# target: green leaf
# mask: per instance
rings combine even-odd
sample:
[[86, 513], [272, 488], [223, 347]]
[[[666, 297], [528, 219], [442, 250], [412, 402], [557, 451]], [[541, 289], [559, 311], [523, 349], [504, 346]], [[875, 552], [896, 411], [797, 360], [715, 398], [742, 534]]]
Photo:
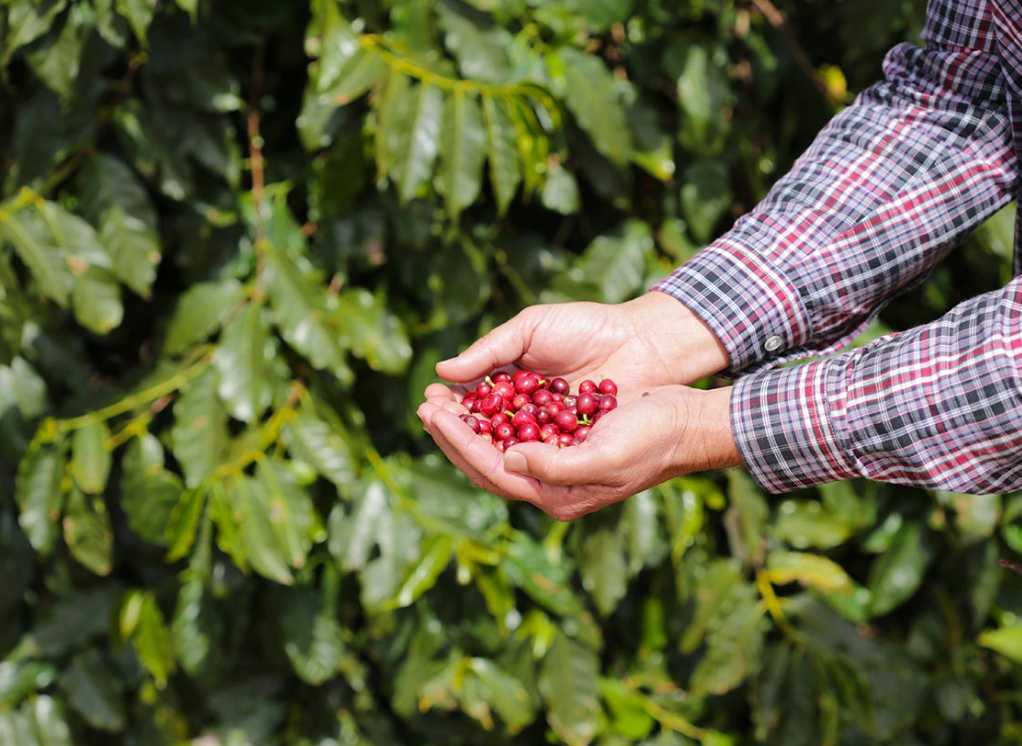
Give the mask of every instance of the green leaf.
[[541, 546], [533, 541], [527, 535], [518, 534], [515, 539], [508, 547], [505, 559], [505, 569], [511, 581], [534, 600], [554, 613], [567, 616], [573, 616], [581, 613], [582, 605], [568, 585], [568, 578], [563, 568], [552, 564], [544, 553]]
[[1005, 627], [994, 630], [987, 630], [981, 633], [977, 639], [979, 644], [995, 651], [1018, 664], [1022, 664], [1022, 625]]
[[267, 261], [264, 275], [274, 322], [287, 342], [296, 350], [306, 357], [315, 368], [329, 371], [342, 382], [351, 383], [352, 373], [346, 362], [346, 343], [343, 321], [335, 315], [338, 304], [336, 296], [329, 294], [320, 277], [306, 264], [297, 264], [281, 251], [275, 249], [267, 252]]
[[114, 0], [94, 0], [93, 5], [96, 15], [96, 29], [103, 40], [113, 48], [122, 50], [128, 45], [128, 28], [125, 20], [116, 15], [114, 8]]
[[295, 671], [302, 680], [313, 686], [319, 686], [339, 674], [349, 654], [342, 638], [342, 630], [336, 618], [324, 608], [314, 594], [309, 589], [301, 588], [288, 594], [286, 603], [282, 606], [280, 620], [281, 639], [286, 653]]
[[210, 670], [218, 654], [217, 647], [220, 629], [222, 622], [212, 606], [210, 597], [201, 578], [193, 576], [181, 584], [171, 628], [171, 638], [174, 657], [186, 673], [194, 677]]
[[79, 486], [83, 491], [92, 494], [101, 494], [105, 490], [112, 463], [112, 456], [105, 446], [110, 436], [109, 429], [104, 421], [93, 421], [75, 431], [72, 440], [72, 471]]
[[167, 528], [174, 510], [180, 500], [184, 488], [179, 478], [164, 468], [163, 448], [159, 441], [148, 432], [128, 444], [122, 462], [120, 504], [130, 528], [147, 542], [161, 546], [167, 544]]
[[195, 488], [212, 475], [219, 464], [228, 438], [227, 417], [217, 397], [217, 382], [215, 370], [209, 369], [190, 381], [174, 405], [175, 420], [171, 432], [171, 441], [175, 458], [180, 463], [186, 477], [185, 482], [189, 488]]
[[617, 607], [627, 590], [627, 568], [623, 543], [619, 534], [608, 528], [603, 528], [587, 536], [582, 544], [579, 568], [584, 588], [592, 595], [598, 611], [604, 616], [610, 615]]
[[584, 746], [592, 741], [596, 732], [596, 721], [599, 710], [598, 690], [599, 672], [599, 659], [595, 652], [559, 632], [543, 661], [539, 682], [540, 689], [547, 706], [547, 720], [560, 739], [569, 746]]
[[693, 696], [700, 697], [710, 694], [722, 695], [740, 685], [750, 674], [758, 669], [764, 640], [765, 628], [763, 615], [765, 610], [758, 602], [756, 590], [751, 585], [741, 584], [730, 595], [732, 605], [718, 625], [711, 629], [707, 637], [708, 645], [706, 655], [700, 660], [689, 679], [689, 689]]
[[731, 504], [726, 521], [732, 554], [747, 565], [759, 564], [763, 553], [767, 520], [769, 516], [769, 510], [765, 499], [751, 479], [744, 473], [732, 469], [729, 473], [729, 493]]
[[567, 5], [572, 11], [588, 21], [592, 30], [597, 32], [605, 30], [616, 23], [626, 23], [632, 15], [635, 0], [568, 0]]
[[113, 733], [119, 732], [125, 727], [126, 717], [121, 680], [95, 649], [74, 657], [71, 664], [61, 676], [60, 683], [69, 706], [92, 727], [98, 730]]
[[73, 742], [64, 707], [62, 703], [46, 695], [39, 695], [31, 706], [39, 741], [39, 746], [72, 746]]
[[165, 341], [164, 348], [168, 354], [175, 355], [182, 353], [195, 344], [204, 340], [219, 329], [242, 299], [244, 294], [242, 286], [235, 279], [226, 279], [220, 281], [194, 284], [181, 295], [174, 313], [171, 317]]
[[404, 325], [399, 317], [388, 309], [384, 299], [374, 295], [364, 288], [353, 288], [343, 292], [338, 298], [337, 317], [345, 333], [350, 339], [353, 353], [365, 359], [373, 370], [394, 374], [404, 372], [411, 358], [412, 350]]
[[102, 153], [90, 161], [81, 178], [86, 215], [99, 227], [99, 240], [111, 257], [113, 273], [141, 297], [148, 298], [162, 251], [157, 231], [157, 217], [147, 191], [132, 169], [116, 157]]
[[197, 23], [198, 19], [198, 14], [199, 0], [175, 0], [175, 4], [181, 9], [188, 13], [193, 25]]
[[713, 624], [714, 620], [724, 616], [732, 595], [741, 592], [741, 578], [737, 563], [728, 559], [717, 559], [701, 571], [694, 597], [697, 602], [695, 613], [680, 642], [680, 650], [684, 653], [690, 653], [696, 650]]
[[654, 245], [648, 224], [634, 220], [628, 222], [614, 234], [597, 237], [587, 248], [579, 260], [579, 268], [582, 280], [600, 289], [599, 300], [609, 303], [619, 303], [631, 298], [642, 288], [648, 255], [653, 251]]
[[868, 587], [872, 595], [871, 613], [878, 616], [891, 611], [912, 596], [921, 585], [925, 571], [932, 559], [932, 550], [921, 526], [917, 523], [912, 522], [904, 524], [895, 537], [891, 547], [882, 555], [877, 558], [870, 569]]
[[581, 198], [578, 183], [574, 175], [566, 169], [558, 165], [550, 168], [543, 186], [541, 200], [544, 207], [564, 215], [569, 215], [578, 212], [581, 207]]
[[611, 716], [610, 726], [613, 732], [629, 739], [638, 740], [646, 738], [656, 723], [649, 714], [645, 705], [645, 698], [643, 694], [630, 688], [622, 681], [616, 678], [600, 677], [599, 687], [602, 698], [607, 705]]
[[320, 72], [316, 85], [320, 102], [343, 106], [361, 97], [387, 73], [387, 65], [374, 50], [359, 49], [347, 60], [338, 74], [337, 81], [327, 86], [326, 77]]
[[772, 530], [775, 537], [798, 549], [810, 548], [829, 549], [841, 544], [851, 536], [851, 528], [823, 508], [819, 502], [812, 500], [786, 500], [780, 504]]
[[232, 508], [237, 514], [245, 517], [239, 528], [238, 540], [254, 569], [263, 576], [282, 584], [289, 585], [293, 580], [285, 550], [280, 544], [275, 529], [274, 522], [270, 517], [270, 498], [263, 483], [247, 477], [239, 477], [232, 481], [228, 495]]
[[947, 492], [936, 492], [935, 496], [940, 504], [950, 507], [955, 511], [955, 523], [959, 529], [961, 540], [964, 544], [973, 543], [988, 538], [994, 533], [1001, 516], [1001, 495], [970, 495]]
[[303, 487], [299, 485], [287, 462], [263, 459], [257, 466], [256, 479], [263, 487], [269, 501], [267, 515], [285, 557], [292, 568], [299, 569], [304, 567], [313, 543], [325, 538], [322, 524], [310, 498]]
[[441, 118], [443, 107], [443, 96], [440, 89], [428, 84], [423, 84], [416, 87], [415, 92], [409, 95], [415, 99], [407, 133], [406, 141], [400, 151], [394, 153], [392, 169], [399, 187], [399, 196], [402, 202], [406, 203], [416, 197], [421, 186], [430, 180], [438, 153]]
[[411, 84], [409, 78], [396, 72], [391, 72], [388, 76], [377, 114], [379, 120], [375, 134], [376, 160], [378, 172], [382, 175], [390, 173], [399, 157], [407, 148], [408, 136], [415, 98], [410, 94]]
[[432, 538], [422, 551], [422, 555], [405, 578], [394, 599], [394, 603], [397, 608], [406, 607], [414, 603], [417, 599], [434, 586], [437, 579], [450, 563], [453, 555], [453, 543], [451, 537], [446, 535], [439, 535]]
[[44, 413], [46, 406], [46, 398], [47, 390], [46, 383], [37, 370], [22, 357], [14, 357], [8, 366], [0, 365], [0, 414], [12, 410], [17, 410], [26, 421], [30, 420]]
[[483, 92], [482, 103], [486, 126], [487, 152], [490, 179], [500, 215], [505, 215], [522, 180], [520, 155], [517, 145], [517, 130], [514, 120], [514, 110], [505, 99]]
[[733, 202], [733, 197], [727, 165], [721, 159], [700, 159], [692, 163], [684, 172], [682, 177], [681, 202], [685, 217], [695, 239], [702, 243], [708, 242], [713, 236], [715, 227], [725, 217]]
[[356, 496], [353, 513], [346, 515], [341, 505], [336, 506], [330, 517], [328, 549], [340, 568], [345, 571], [362, 569], [368, 563], [371, 552], [383, 527], [390, 517], [390, 512], [382, 485], [377, 482], [372, 482]]
[[682, 115], [679, 138], [683, 146], [688, 150], [707, 155], [715, 155], [724, 147], [729, 131], [729, 120], [720, 115], [732, 105], [732, 95], [728, 78], [726, 56], [723, 51], [699, 38], [695, 43], [677, 44], [671, 49], [665, 62], [666, 71], [676, 73], [678, 102]]
[[846, 590], [852, 586], [853, 582], [842, 567], [828, 558], [818, 555], [797, 552], [781, 551], [771, 551], [767, 557], [767, 573], [771, 582], [782, 585], [793, 582], [798, 582], [805, 586], [816, 588], [825, 592]]
[[195, 541], [196, 535], [206, 502], [206, 493], [202, 490], [185, 490], [173, 509], [166, 527], [166, 537], [165, 541], [168, 547], [167, 561], [175, 561], [187, 555]]
[[47, 47], [33, 52], [27, 55], [28, 62], [36, 74], [55, 94], [68, 99], [72, 94], [73, 86], [79, 74], [81, 53], [90, 29], [85, 20], [85, 14], [77, 4], [68, 15], [60, 34], [54, 42]]
[[113, 537], [108, 514], [101, 498], [87, 495], [73, 487], [68, 497], [63, 520], [63, 532], [65, 541], [72, 555], [80, 564], [96, 574], [102, 576], [108, 575], [112, 569]]
[[507, 50], [510, 45], [511, 37], [506, 30], [498, 27], [482, 29], [466, 17], [452, 10], [451, 6], [439, 5], [439, 22], [444, 34], [446, 45], [456, 59], [463, 78], [494, 83], [502, 82], [508, 76], [509, 66]]
[[147, 36], [149, 27], [153, 19], [157, 0], [115, 0], [115, 5], [117, 12], [126, 18], [132, 30], [139, 41], [145, 47], [148, 43]]
[[36, 209], [24, 208], [17, 212], [10, 212], [5, 209], [0, 210], [0, 237], [12, 244], [17, 254], [26, 265], [39, 286], [39, 290], [63, 308], [68, 306], [75, 279], [67, 262], [63, 243], [54, 236], [42, 213]]
[[316, 83], [325, 89], [334, 84], [341, 75], [344, 66], [360, 49], [358, 37], [340, 11], [339, 5], [331, 0], [312, 0], [312, 16], [306, 31], [305, 50], [308, 56], [318, 58]]
[[535, 711], [528, 693], [520, 680], [502, 669], [493, 661], [482, 658], [471, 658], [467, 663], [473, 677], [479, 700], [492, 707], [501, 718], [510, 734], [514, 734], [535, 720]]
[[562, 48], [557, 52], [563, 65], [565, 80], [564, 95], [566, 104], [581, 128], [588, 134], [597, 150], [617, 165], [624, 165], [631, 156], [632, 150], [631, 130], [628, 125], [625, 108], [621, 99], [614, 76], [601, 59], [573, 48]]
[[64, 470], [64, 457], [60, 449], [49, 445], [28, 452], [19, 465], [15, 496], [20, 511], [19, 522], [33, 548], [45, 557], [51, 552], [59, 530], [59, 520], [64, 498], [61, 486]]
[[780, 585], [797, 582], [816, 591], [834, 608], [846, 618], [857, 623], [863, 623], [868, 620], [871, 600], [871, 593], [854, 581], [838, 563], [820, 555], [774, 550], [767, 555], [767, 577], [773, 583]]
[[55, 681], [58, 672], [56, 666], [47, 661], [23, 660], [0, 662], [0, 705], [10, 707], [19, 704], [24, 698], [33, 693], [43, 690]]
[[660, 531], [663, 521], [651, 491], [646, 490], [631, 497], [625, 504], [619, 528], [626, 549], [628, 578], [633, 578], [645, 567], [655, 567], [661, 564], [670, 550]]
[[161, 611], [152, 592], [139, 590], [133, 590], [127, 594], [122, 604], [120, 619], [120, 628], [122, 640], [131, 642], [142, 664], [161, 688], [165, 685], [168, 675], [173, 672], [175, 665], [170, 634]]
[[244, 422], [252, 422], [259, 418], [271, 403], [272, 391], [267, 370], [275, 354], [275, 346], [260, 304], [251, 302], [225, 329], [213, 359], [214, 364], [220, 374], [218, 393], [232, 416]]
[[8, 4], [6, 33], [0, 58], [0, 67], [6, 67], [17, 51], [22, 47], [34, 41], [49, 31], [55, 17], [64, 10], [67, 4], [66, 0], [47, 0], [41, 3], [34, 0], [13, 0]]
[[98, 267], [90, 266], [84, 273], [75, 277], [72, 293], [75, 317], [82, 326], [97, 334], [105, 334], [120, 325], [124, 313], [120, 295], [120, 289], [113, 274], [108, 270]]
[[115, 580], [108, 580], [102, 584], [83, 590], [78, 590], [50, 603], [36, 619], [32, 635], [34, 643], [40, 654], [49, 657], [62, 657], [74, 649], [82, 647], [91, 640], [101, 637], [105, 638], [109, 631], [114, 608], [119, 602], [123, 589]]
[[230, 502], [234, 511], [243, 516], [238, 537], [253, 567], [262, 575], [283, 584], [290, 584], [292, 580], [291, 568], [301, 569], [306, 563], [314, 538], [319, 538], [321, 527], [311, 500], [281, 463], [265, 460], [261, 460], [254, 479], [245, 477], [236, 478], [231, 482]]
[[437, 191], [444, 197], [450, 215], [455, 218], [477, 199], [481, 188], [483, 163], [486, 157], [486, 132], [479, 104], [475, 97], [458, 88], [447, 99], [444, 106], [440, 142], [440, 164], [436, 180]]
[[289, 421], [283, 432], [284, 440], [292, 457], [313, 467], [319, 474], [339, 487], [348, 487], [355, 478], [354, 461], [350, 446], [343, 436], [306, 407], [299, 412], [298, 416]]

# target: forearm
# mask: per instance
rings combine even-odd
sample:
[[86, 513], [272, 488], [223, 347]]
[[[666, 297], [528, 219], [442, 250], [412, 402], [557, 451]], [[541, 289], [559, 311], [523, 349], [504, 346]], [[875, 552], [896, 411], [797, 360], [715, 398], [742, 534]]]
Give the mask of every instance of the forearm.
[[734, 387], [731, 403], [736, 442], [748, 468], [768, 491], [781, 492], [857, 476], [888, 482], [970, 493], [1001, 493], [1022, 489], [1022, 277], [1001, 290], [967, 301], [934, 323], [875, 341], [863, 348], [829, 359], [743, 378]]
[[889, 298], [920, 280], [950, 248], [1011, 198], [1016, 172], [1009, 125], [1003, 107], [1004, 92], [996, 54], [974, 50], [917, 49], [904, 44], [891, 52], [886, 63], [887, 81], [870, 89], [833, 121], [758, 207], [738, 222], [733, 229], [657, 286], [698, 314], [725, 346], [733, 371], [749, 370], [808, 355], [832, 352], [851, 341]]

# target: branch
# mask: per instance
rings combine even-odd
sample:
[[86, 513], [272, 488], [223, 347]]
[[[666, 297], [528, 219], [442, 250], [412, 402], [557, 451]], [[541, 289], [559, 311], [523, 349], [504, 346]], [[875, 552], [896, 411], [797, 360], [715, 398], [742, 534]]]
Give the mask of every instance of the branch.
[[782, 35], [789, 45], [798, 64], [812, 81], [818, 90], [831, 102], [836, 104], [841, 102], [832, 93], [806, 53], [788, 24], [782, 12], [775, 6], [771, 0], [751, 0], [752, 3], [766, 19], [770, 25]]

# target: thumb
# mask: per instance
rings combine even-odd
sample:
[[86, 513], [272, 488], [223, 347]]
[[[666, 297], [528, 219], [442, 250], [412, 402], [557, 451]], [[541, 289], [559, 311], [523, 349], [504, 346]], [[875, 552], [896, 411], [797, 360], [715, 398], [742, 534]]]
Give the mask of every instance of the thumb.
[[525, 352], [534, 327], [533, 317], [527, 309], [489, 332], [456, 357], [439, 362], [436, 367], [437, 374], [446, 380], [458, 383], [470, 382], [484, 376], [501, 367], [519, 360]]
[[506, 470], [530, 476], [544, 483], [552, 485], [568, 485], [602, 483], [607, 460], [599, 450], [591, 447], [556, 448], [546, 444], [533, 442], [517, 444], [506, 451], [504, 455], [504, 466]]

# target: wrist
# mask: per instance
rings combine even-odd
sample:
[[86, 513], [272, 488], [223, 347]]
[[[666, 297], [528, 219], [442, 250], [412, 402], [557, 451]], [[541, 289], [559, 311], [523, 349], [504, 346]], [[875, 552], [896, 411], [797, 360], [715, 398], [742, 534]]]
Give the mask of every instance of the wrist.
[[632, 317], [636, 334], [647, 340], [670, 371], [676, 375], [676, 381], [681, 384], [689, 384], [707, 376], [715, 374], [729, 367], [729, 357], [727, 351], [719, 339], [703, 321], [685, 305], [670, 295], [657, 291], [651, 291], [623, 305]]
[[678, 475], [710, 470], [728, 468], [742, 465], [743, 461], [735, 439], [731, 422], [731, 401], [732, 387], [728, 386], [705, 391], [681, 387], [679, 403], [683, 403], [682, 421], [686, 423], [683, 437], [679, 440], [677, 449]]

